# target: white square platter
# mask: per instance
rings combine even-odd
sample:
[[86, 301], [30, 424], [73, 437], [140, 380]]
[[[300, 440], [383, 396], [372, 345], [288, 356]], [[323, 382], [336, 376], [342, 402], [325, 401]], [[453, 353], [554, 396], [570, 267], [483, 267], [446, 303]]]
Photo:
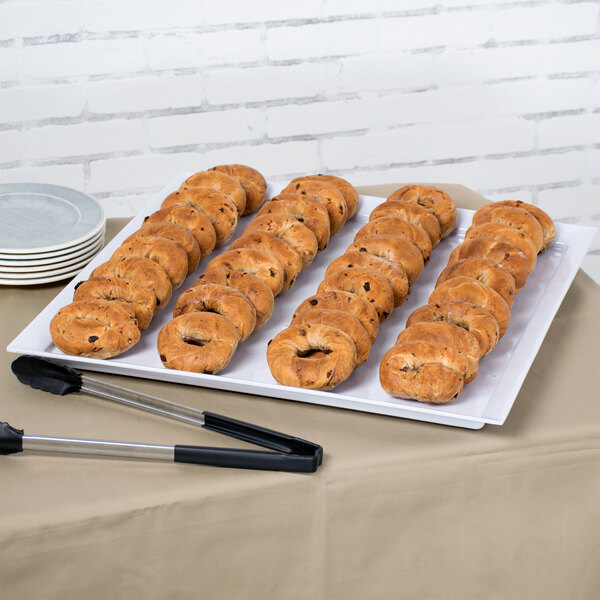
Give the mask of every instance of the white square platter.
[[[367, 221], [371, 210], [385, 199], [361, 195], [358, 212], [331, 241], [329, 245], [298, 278], [293, 288], [276, 298], [274, 311], [270, 321], [239, 346], [228, 367], [216, 376], [171, 370], [162, 365], [156, 349], [158, 331], [170, 320], [177, 297], [195, 281], [208, 261], [229, 246], [218, 248], [174, 294], [169, 306], [158, 314], [137, 345], [123, 355], [106, 360], [65, 355], [53, 345], [49, 332], [50, 321], [59, 308], [71, 302], [74, 288], [78, 281], [87, 279], [94, 268], [108, 259], [127, 236], [139, 229], [145, 216], [159, 209], [164, 196], [176, 189], [189, 174], [183, 173], [174, 178], [139, 215], [132, 220], [57, 296], [8, 346], [8, 352], [40, 356], [61, 361], [76, 368], [165, 381], [343, 408], [473, 429], [480, 429], [486, 424], [503, 425], [552, 321], [596, 232], [595, 228], [556, 223], [557, 239], [547, 252], [540, 255], [535, 269], [514, 302], [509, 329], [495, 349], [481, 361], [477, 378], [465, 388], [457, 399], [444, 405], [430, 405], [391, 398], [380, 386], [378, 372], [380, 360], [387, 349], [393, 345], [407, 318], [414, 309], [426, 303], [439, 274], [446, 265], [451, 250], [462, 242], [474, 211], [459, 209], [457, 227], [434, 251], [419, 280], [412, 286], [409, 299], [384, 322], [367, 362], [353, 373], [349, 379], [332, 391], [317, 391], [278, 385], [271, 374], [266, 361], [267, 342], [288, 325], [295, 308], [306, 298], [315, 293], [329, 263], [349, 246], [356, 232]], [[239, 237], [255, 214], [240, 219], [234, 239]], [[270, 195], [279, 190], [270, 186]]]

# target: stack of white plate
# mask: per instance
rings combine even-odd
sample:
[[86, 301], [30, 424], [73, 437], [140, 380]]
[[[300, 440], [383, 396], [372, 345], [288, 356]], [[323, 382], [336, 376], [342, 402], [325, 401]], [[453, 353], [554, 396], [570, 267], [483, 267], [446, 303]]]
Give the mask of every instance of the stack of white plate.
[[65, 187], [46, 184], [21, 183], [17, 184], [0, 184], [0, 285], [33, 285], [53, 282], [74, 277], [103, 247], [105, 232], [105, 216], [101, 205], [94, 199], [79, 191]]

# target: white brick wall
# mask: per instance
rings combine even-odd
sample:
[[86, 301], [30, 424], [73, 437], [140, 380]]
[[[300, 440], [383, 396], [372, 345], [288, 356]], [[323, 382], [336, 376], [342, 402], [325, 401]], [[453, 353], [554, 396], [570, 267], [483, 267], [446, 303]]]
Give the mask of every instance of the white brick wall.
[[[558, 220], [600, 226], [600, 0], [306, 0], [302, 2], [210, 0], [0, 0], [0, 181], [44, 181], [76, 187], [99, 197], [110, 215], [128, 215], [140, 210], [151, 194], [179, 171], [203, 169], [221, 162], [245, 162], [258, 167], [269, 179], [286, 180], [297, 174], [326, 170], [346, 177], [357, 185], [396, 181], [443, 181], [464, 183], [492, 199], [516, 198], [536, 203]], [[600, 279], [600, 234], [584, 264]]]

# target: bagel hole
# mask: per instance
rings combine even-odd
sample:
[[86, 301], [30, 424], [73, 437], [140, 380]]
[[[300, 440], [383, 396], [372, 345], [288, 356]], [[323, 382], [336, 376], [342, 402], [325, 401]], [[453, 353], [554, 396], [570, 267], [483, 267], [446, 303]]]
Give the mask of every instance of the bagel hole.
[[201, 347], [208, 343], [208, 340], [198, 339], [190, 337], [187, 337], [183, 338], [184, 343], [191, 345], [197, 346]]
[[301, 358], [320, 358], [324, 355], [330, 354], [333, 350], [327, 349], [311, 348], [305, 351], [299, 351], [297, 356]]

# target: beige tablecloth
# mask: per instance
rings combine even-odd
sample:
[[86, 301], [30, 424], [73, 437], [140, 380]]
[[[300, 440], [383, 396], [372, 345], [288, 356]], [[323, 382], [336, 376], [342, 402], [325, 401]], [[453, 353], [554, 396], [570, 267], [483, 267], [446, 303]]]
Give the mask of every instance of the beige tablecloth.
[[[598, 389], [599, 287], [580, 270], [558, 313], [504, 426], [474, 431], [332, 408], [158, 382], [98, 374], [94, 376], [186, 404], [243, 419], [322, 443], [326, 461], [316, 474], [305, 475], [199, 467], [183, 465], [28, 454], [0, 457], [0, 599], [168, 599], [193, 598], [226, 599], [426, 599], [597, 599], [600, 595], [600, 399]], [[9, 369], [14, 356], [2, 350], [0, 358], [0, 418], [33, 434], [174, 444], [237, 445], [225, 437], [81, 395], [57, 397], [20, 385]], [[0, 342], [3, 349], [63, 287], [59, 284], [32, 288], [0, 288]], [[458, 205], [474, 209], [482, 199], [463, 190], [457, 193]], [[376, 186], [360, 191], [383, 196], [398, 186]], [[125, 222], [118, 220], [108, 223], [112, 234]]]

